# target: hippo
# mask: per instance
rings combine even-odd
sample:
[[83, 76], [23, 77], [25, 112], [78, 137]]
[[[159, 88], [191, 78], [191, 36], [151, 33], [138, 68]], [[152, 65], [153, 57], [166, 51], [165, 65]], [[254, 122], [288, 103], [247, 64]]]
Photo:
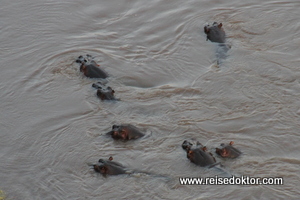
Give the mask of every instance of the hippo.
[[223, 142], [221, 145], [222, 149], [216, 148], [216, 153], [222, 157], [225, 158], [235, 158], [239, 157], [242, 153], [239, 150], [232, 146], [235, 143], [232, 141], [227, 145], [226, 146]]
[[222, 23], [219, 23], [215, 22], [211, 25], [209, 25], [209, 24], [204, 27], [204, 31], [207, 36], [207, 39], [205, 40], [210, 40], [210, 41], [215, 43], [219, 43], [217, 50], [216, 49], [217, 64], [220, 64], [223, 58], [224, 60], [227, 56], [227, 51], [232, 47], [228, 44], [225, 44], [226, 40], [226, 35], [224, 30], [222, 27]]
[[108, 175], [112, 175], [127, 174], [126, 168], [122, 165], [119, 163], [112, 161], [113, 159], [111, 156], [108, 160], [100, 159], [99, 160], [97, 164], [95, 164], [91, 165], [95, 171], [105, 176]]
[[144, 136], [144, 134], [139, 131], [135, 126], [128, 124], [124, 124], [122, 125], [113, 125], [111, 131], [107, 133], [107, 135], [111, 135], [112, 138], [118, 140], [116, 139], [127, 140], [137, 139]]
[[110, 156], [108, 160], [100, 159], [99, 160], [97, 164], [89, 164], [89, 166], [93, 168], [95, 172], [102, 174], [105, 178], [108, 175], [120, 175], [124, 174], [128, 175], [141, 174], [150, 176], [158, 178], [170, 179], [170, 177], [169, 176], [152, 173], [147, 172], [138, 170], [129, 169], [123, 166], [122, 164], [112, 161], [114, 159], [111, 157]]
[[80, 69], [80, 70], [86, 77], [93, 78], [103, 78], [103, 79], [108, 77], [108, 74], [103, 70], [98, 67], [101, 65], [99, 65], [93, 60], [91, 55], [87, 54], [85, 57], [81, 55], [76, 59], [76, 62], [80, 64], [81, 64]]
[[205, 151], [207, 150], [205, 146], [201, 145], [198, 141], [195, 148], [192, 148], [193, 144], [185, 140], [182, 145], [182, 147], [187, 153], [187, 157], [190, 161], [199, 166], [204, 167], [209, 166], [207, 167], [212, 167], [216, 165], [216, 161], [214, 157], [213, 157], [211, 153]]
[[92, 84], [92, 88], [93, 87], [97, 89], [97, 96], [102, 100], [118, 100], [120, 99], [116, 99], [114, 96], [115, 91], [110, 87], [108, 86], [106, 86], [100, 82]]
[[207, 36], [207, 40], [210, 40], [212, 42], [221, 43], [225, 43], [226, 38], [225, 36], [225, 32], [222, 27], [222, 23], [219, 23], [215, 22], [211, 25], [209, 25], [209, 24], [204, 27], [204, 31]]

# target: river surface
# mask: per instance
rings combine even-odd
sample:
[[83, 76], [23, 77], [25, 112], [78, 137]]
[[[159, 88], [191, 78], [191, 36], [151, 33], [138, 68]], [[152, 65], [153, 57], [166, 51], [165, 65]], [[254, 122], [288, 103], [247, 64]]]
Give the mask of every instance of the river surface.
[[[299, 19], [300, 1], [266, 1], [252, 0], [248, 1], [172, 0], [84, 0], [43, 0], [1, 0], [0, 17], [0, 58], [1, 62], [0, 85], [0, 190], [4, 191], [7, 199], [44, 199], [183, 199], [298, 199], [300, 179], [300, 149], [299, 145], [300, 115], [300, 23]], [[214, 177], [223, 175], [217, 168], [202, 168], [190, 162], [180, 145], [186, 139], [199, 140], [223, 164], [225, 169], [238, 176], [261, 177], [283, 177], [284, 185], [180, 185], [178, 177]], [[91, 85], [97, 81], [83, 77], [75, 60], [80, 55], [90, 54], [109, 73], [108, 84], [116, 91], [115, 96], [122, 100], [117, 102], [100, 101]], [[95, 173], [87, 164], [111, 157], [131, 169], [141, 170], [158, 175], [153, 176], [142, 173], [105, 177]], [[227, 35], [227, 42], [231, 47], [222, 63], [216, 64], [217, 44], [207, 41], [203, 29], [206, 23], [222, 22]], [[146, 137], [130, 142], [114, 141], [105, 135], [113, 124], [132, 123], [145, 133]], [[216, 156], [214, 150], [221, 143], [228, 143], [234, 141], [234, 146], [243, 152], [242, 156], [233, 160], [226, 160]]]

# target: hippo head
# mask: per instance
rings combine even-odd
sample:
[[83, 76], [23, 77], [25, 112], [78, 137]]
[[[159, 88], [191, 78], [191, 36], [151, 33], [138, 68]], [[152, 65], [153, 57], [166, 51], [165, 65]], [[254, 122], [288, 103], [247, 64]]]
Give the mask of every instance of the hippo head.
[[114, 96], [115, 91], [109, 86], [106, 86], [104, 83], [100, 82], [96, 82], [98, 83], [93, 83], [92, 86], [93, 87], [97, 89], [97, 96], [102, 100], [118, 100], [120, 99], [116, 99]]
[[108, 175], [115, 175], [122, 174], [126, 173], [124, 166], [123, 166], [120, 164], [112, 161], [112, 157], [110, 157], [109, 160], [99, 159], [98, 163], [93, 165], [94, 170], [99, 173], [105, 176]]
[[185, 140], [182, 145], [182, 148], [188, 152], [191, 148], [192, 148], [193, 144], [189, 142], [186, 140]]
[[209, 24], [204, 27], [204, 30], [205, 34], [209, 35], [207, 34], [209, 34], [211, 29], [214, 28], [216, 28], [221, 29], [222, 27], [222, 23], [219, 23], [219, 24], [216, 22], [215, 22], [211, 25], [209, 25]]
[[221, 148], [216, 148], [216, 153], [222, 157], [229, 157], [230, 156], [229, 153], [230, 153], [227, 148], [226, 148], [224, 143], [222, 143], [221, 146], [225, 148], [223, 148], [219, 149]]
[[135, 126], [128, 124], [124, 124], [120, 125], [114, 125], [112, 126], [112, 130], [106, 134], [113, 136], [111, 137], [114, 139], [128, 140], [137, 139], [144, 136], [144, 134], [138, 130]]
[[115, 100], [114, 94], [115, 92], [112, 88], [108, 86], [107, 88], [99, 88], [97, 91], [97, 96], [102, 100]]
[[81, 54], [76, 60], [76, 62], [82, 64], [87, 62], [87, 58], [86, 60]]
[[222, 148], [216, 148], [216, 153], [222, 157], [225, 158], [235, 158], [241, 155], [243, 153], [237, 149], [236, 148], [231, 145], [233, 145], [233, 141], [232, 141], [227, 145], [226, 146], [223, 142], [221, 145]]
[[215, 22], [211, 25], [207, 25], [204, 27], [204, 31], [207, 36], [207, 40], [210, 40], [212, 42], [221, 43], [225, 43], [225, 32], [222, 27], [222, 23], [219, 23]]
[[121, 139], [125, 140], [128, 139], [128, 131], [123, 128], [123, 126], [113, 125], [112, 127], [112, 131], [110, 133], [112, 137], [112, 138], [117, 139]]
[[109, 174], [109, 170], [107, 166], [105, 166], [105, 164], [102, 159], [100, 159], [98, 164], [93, 165], [95, 171], [102, 174]]
[[82, 72], [86, 77], [93, 78], [100, 78], [104, 79], [108, 77], [108, 74], [103, 70], [99, 68], [100, 66], [100, 65], [96, 63], [93, 59], [91, 55], [88, 54], [85, 56], [80, 55], [76, 60], [77, 63], [81, 64], [80, 68], [80, 72]]
[[203, 153], [207, 151], [207, 147], [205, 146], [201, 146], [197, 145], [197, 148], [192, 148], [194, 149], [188, 148], [187, 153], [187, 157], [190, 161], [195, 163], [199, 158], [200, 156], [200, 159], [204, 159], [202, 158], [204, 154], [205, 155], [207, 154]]
[[189, 160], [197, 165], [202, 166], [212, 166], [216, 161], [215, 159], [210, 152], [206, 152], [207, 150], [208, 149], [197, 141], [196, 145], [193, 148], [193, 144], [190, 142], [186, 140], [182, 143], [182, 147], [187, 153], [187, 157]]

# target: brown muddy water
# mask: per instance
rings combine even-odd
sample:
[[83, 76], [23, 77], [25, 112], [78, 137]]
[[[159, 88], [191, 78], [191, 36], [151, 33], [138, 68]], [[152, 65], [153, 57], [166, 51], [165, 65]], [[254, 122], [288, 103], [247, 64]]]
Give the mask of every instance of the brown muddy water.
[[[0, 121], [0, 190], [4, 191], [8, 199], [210, 199], [299, 199], [300, 159], [299, 147], [300, 83], [300, 24], [299, 19], [300, 1], [229, 1], [125, 0], [121, 1], [111, 0], [74, 0], [70, 1], [48, 0], [2, 0], [0, 11], [1, 80], [0, 85], [1, 110]], [[243, 152], [242, 156], [234, 160], [217, 159], [233, 174], [254, 177], [284, 177], [284, 185], [226, 185], [188, 186], [179, 184], [179, 177], [213, 177], [220, 174], [220, 170], [203, 168], [191, 164], [180, 146], [185, 139], [197, 139], [211, 151], [221, 143], [232, 141]], [[115, 90], [120, 102], [101, 102], [95, 95], [96, 91], [90, 85], [96, 81], [84, 77], [80, 74], [78, 64], [73, 61], [81, 54], [91, 54], [100, 65], [111, 75], [107, 82]], [[168, 179], [141, 174], [104, 177], [94, 172], [87, 164], [113, 155], [114, 160], [130, 168], [168, 176]], [[222, 22], [231, 48], [228, 52], [228, 56], [218, 68], [216, 64], [216, 44], [206, 41], [203, 26], [214, 21]], [[114, 141], [105, 135], [112, 124], [129, 123], [141, 128], [148, 136], [138, 140], [126, 142]]]

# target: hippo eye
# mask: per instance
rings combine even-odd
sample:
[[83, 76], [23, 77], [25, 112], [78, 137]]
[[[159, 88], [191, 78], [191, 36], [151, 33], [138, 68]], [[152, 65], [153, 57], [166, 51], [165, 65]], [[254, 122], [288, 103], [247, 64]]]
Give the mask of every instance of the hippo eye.
[[117, 128], [118, 126], [117, 125], [113, 125], [112, 128], [113, 129]]

